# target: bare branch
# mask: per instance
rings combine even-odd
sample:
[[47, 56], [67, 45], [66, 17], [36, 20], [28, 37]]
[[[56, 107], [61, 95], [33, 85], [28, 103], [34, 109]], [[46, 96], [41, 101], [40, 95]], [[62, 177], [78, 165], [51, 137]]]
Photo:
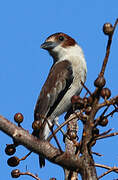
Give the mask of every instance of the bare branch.
[[89, 94], [91, 97], [92, 95], [92, 94], [82, 81], [81, 82], [82, 86], [84, 87]]
[[104, 173], [100, 176], [97, 178], [99, 179], [106, 175], [115, 170], [118, 170], [118, 168], [114, 167], [110, 169]]
[[[98, 167], [103, 168], [109, 170], [113, 168], [114, 167], [106, 166], [108, 165], [98, 164], [96, 162], [95, 166]], [[115, 170], [114, 168], [114, 172], [118, 173], [118, 168], [117, 166]]]
[[24, 160], [33, 152], [31, 150], [29, 153], [20, 159], [19, 160], [19, 161]]
[[50, 130], [51, 131], [57, 145], [60, 151], [61, 153], [62, 151], [62, 150], [58, 140], [56, 136], [53, 132], [53, 130], [49, 123], [47, 119], [46, 120]]
[[78, 168], [78, 172], [82, 167], [82, 159], [73, 154], [73, 156], [64, 152], [61, 153], [60, 150], [54, 147], [47, 141], [42, 141], [30, 134], [29, 133], [29, 132], [20, 127], [17, 127], [16, 125], [9, 121], [5, 118], [1, 116], [0, 117], [0, 130], [2, 131], [6, 134], [12, 138], [20, 145], [22, 145], [31, 151], [38, 154], [42, 154], [50, 161], [63, 167], [67, 169], [73, 170], [77, 170]]
[[108, 60], [110, 52], [111, 42], [112, 44], [112, 39], [114, 32], [115, 29], [117, 24], [118, 24], [118, 19], [116, 19], [116, 21], [113, 27], [113, 31], [111, 35], [109, 35], [108, 43], [107, 44], [106, 53], [103, 63], [100, 74], [98, 75], [100, 76], [104, 76], [104, 74]]
[[106, 135], [114, 129], [112, 128], [98, 135], [97, 137], [100, 137]]
[[102, 157], [100, 156], [104, 156], [102, 154], [95, 152], [92, 151], [92, 154]]
[[118, 132], [116, 132], [106, 135], [99, 136], [94, 139], [98, 140], [110, 137], [118, 135]]
[[[73, 139], [75, 142], [77, 139], [78, 126], [77, 122], [78, 118], [77, 117], [71, 121], [67, 124], [67, 137], [65, 137], [65, 151], [73, 156], [74, 155], [79, 156], [76, 154], [76, 153], [77, 149], [76, 145], [73, 143]], [[76, 171], [68, 170], [64, 168], [65, 176], [65, 180], [71, 179], [76, 180], [78, 180], [78, 172]], [[73, 114], [71, 116], [70, 114], [70, 118], [72, 116], [73, 118]]]
[[42, 180], [40, 178], [28, 171], [26, 172], [19, 172], [19, 175], [27, 175], [32, 177], [37, 180]]
[[98, 106], [99, 109], [103, 107], [109, 105], [107, 106], [112, 105], [114, 105], [115, 104], [117, 99], [118, 99], [118, 95], [114, 97], [109, 100], [107, 100], [100, 104]]

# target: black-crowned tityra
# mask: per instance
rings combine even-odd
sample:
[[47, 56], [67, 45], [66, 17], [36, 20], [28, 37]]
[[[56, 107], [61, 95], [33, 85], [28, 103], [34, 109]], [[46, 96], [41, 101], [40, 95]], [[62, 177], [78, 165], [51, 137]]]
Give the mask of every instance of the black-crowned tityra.
[[[74, 95], [79, 95], [82, 89], [82, 87], [81, 80], [84, 84], [86, 78], [86, 74], [87, 70], [86, 63], [82, 50], [75, 40], [66, 34], [62, 33], [55, 33], [48, 37], [45, 42], [40, 47], [46, 50], [47, 50], [52, 57], [53, 59], [53, 63], [46, 81], [43, 86], [39, 96], [35, 107], [34, 116], [34, 121], [39, 121], [42, 125], [40, 129], [39, 130], [39, 138], [43, 140], [46, 140], [49, 134], [50, 130], [50, 129], [43, 117], [47, 119], [49, 123], [53, 125], [59, 116], [65, 112], [69, 111], [68, 110], [71, 106], [71, 97]], [[40, 167], [44, 166], [46, 164], [42, 155], [40, 155]]]

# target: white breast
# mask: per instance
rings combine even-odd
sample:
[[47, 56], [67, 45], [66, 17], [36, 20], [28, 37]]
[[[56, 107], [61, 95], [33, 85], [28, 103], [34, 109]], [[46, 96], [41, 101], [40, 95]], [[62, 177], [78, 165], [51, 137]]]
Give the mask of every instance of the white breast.
[[55, 110], [52, 114], [51, 116], [51, 120], [55, 119], [58, 115], [59, 116], [65, 112], [70, 108], [71, 104], [71, 97], [74, 95], [79, 95], [82, 89], [81, 81], [84, 82], [85, 82], [86, 78], [86, 74], [87, 70], [86, 63], [82, 50], [78, 45], [75, 46], [67, 49], [67, 53], [63, 56], [61, 53], [60, 59], [59, 61], [65, 60], [69, 60], [72, 64], [73, 70], [73, 75], [74, 77], [73, 82], [61, 101], [58, 105]]

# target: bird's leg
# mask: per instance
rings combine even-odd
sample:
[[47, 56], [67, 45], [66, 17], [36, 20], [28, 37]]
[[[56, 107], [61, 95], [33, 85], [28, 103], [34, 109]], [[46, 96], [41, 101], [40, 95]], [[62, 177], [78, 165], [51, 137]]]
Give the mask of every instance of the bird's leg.
[[62, 151], [61, 147], [56, 136], [53, 132], [53, 125], [51, 126], [52, 123], [49, 121], [47, 121], [47, 123], [49, 127], [49, 129], [50, 129], [55, 140], [60, 151], [61, 153]]
[[[59, 125], [58, 120], [60, 118], [56, 117], [54, 120], [54, 124], [55, 123], [57, 127], [60, 127], [60, 123]], [[60, 128], [60, 130], [62, 133], [65, 138], [65, 133], [62, 128], [61, 130]]]

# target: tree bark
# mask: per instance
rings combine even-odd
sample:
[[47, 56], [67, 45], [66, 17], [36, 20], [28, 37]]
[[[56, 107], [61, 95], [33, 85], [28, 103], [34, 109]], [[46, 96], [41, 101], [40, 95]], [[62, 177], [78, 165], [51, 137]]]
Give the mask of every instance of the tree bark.
[[[77, 122], [78, 118], [76, 118], [74, 119], [67, 124], [67, 136], [69, 136], [65, 138], [65, 142], [66, 150], [67, 153], [73, 156], [74, 155], [76, 154], [76, 149], [77, 149], [74, 143], [73, 144], [73, 140], [77, 140], [78, 125]], [[64, 169], [65, 175], [65, 180], [78, 180], [78, 172], [66, 169]], [[69, 118], [71, 118], [72, 115], [71, 114]]]

